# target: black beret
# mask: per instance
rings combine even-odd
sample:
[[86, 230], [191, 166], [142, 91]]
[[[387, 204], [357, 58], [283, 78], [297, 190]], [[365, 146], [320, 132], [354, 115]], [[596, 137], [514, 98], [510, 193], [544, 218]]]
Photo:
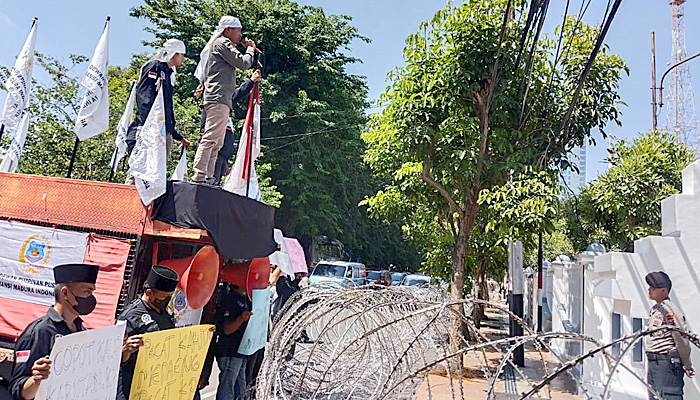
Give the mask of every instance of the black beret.
[[74, 282], [82, 282], [95, 284], [99, 270], [99, 266], [87, 264], [64, 264], [53, 267], [53, 270], [55, 283], [60, 284]]
[[661, 271], [655, 271], [657, 272], [652, 272], [646, 275], [645, 279], [648, 285], [653, 288], [667, 288], [670, 290], [672, 285], [671, 281], [668, 275]]
[[164, 266], [154, 265], [148, 275], [147, 282], [150, 288], [166, 292], [173, 292], [177, 286], [180, 278], [178, 274], [170, 268]]

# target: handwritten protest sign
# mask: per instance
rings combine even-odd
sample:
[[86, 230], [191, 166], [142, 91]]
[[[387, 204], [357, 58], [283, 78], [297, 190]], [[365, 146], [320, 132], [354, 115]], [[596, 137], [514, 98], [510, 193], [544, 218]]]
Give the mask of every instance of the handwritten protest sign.
[[264, 347], [267, 341], [267, 333], [269, 321], [270, 305], [270, 287], [263, 289], [254, 289], [252, 292], [252, 310], [253, 314], [249, 320], [237, 353], [244, 355], [251, 355], [260, 349]]
[[50, 356], [52, 363], [49, 378], [40, 385], [36, 400], [113, 400], [116, 396], [117, 386], [121, 357], [121, 352], [125, 330], [124, 322], [114, 326], [98, 329], [79, 332], [57, 338], [52, 349]]
[[130, 394], [130, 400], [189, 400], [193, 398], [213, 332], [209, 331], [212, 325], [197, 325], [143, 334], [144, 344], [138, 353]]

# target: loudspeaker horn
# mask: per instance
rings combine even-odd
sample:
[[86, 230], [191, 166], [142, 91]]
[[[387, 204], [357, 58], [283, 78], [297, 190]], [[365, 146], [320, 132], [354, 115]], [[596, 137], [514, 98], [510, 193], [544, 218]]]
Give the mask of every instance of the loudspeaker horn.
[[256, 258], [246, 262], [237, 264], [228, 264], [223, 267], [222, 277], [225, 281], [237, 286], [245, 290], [251, 299], [253, 289], [263, 289], [267, 288], [269, 284], [270, 264], [268, 256], [262, 258]]
[[189, 306], [193, 309], [201, 309], [208, 302], [217, 286], [219, 276], [220, 262], [220, 258], [214, 247], [210, 245], [206, 245], [199, 250], [194, 256], [177, 259], [162, 260], [159, 264], [174, 269], [180, 276], [180, 281], [178, 286], [184, 293]]

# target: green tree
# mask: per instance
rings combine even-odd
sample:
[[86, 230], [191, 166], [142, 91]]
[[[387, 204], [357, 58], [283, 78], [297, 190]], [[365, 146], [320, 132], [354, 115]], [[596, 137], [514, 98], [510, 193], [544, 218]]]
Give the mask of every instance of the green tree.
[[[479, 218], [481, 191], [505, 184], [513, 171], [520, 173], [526, 164], [542, 170], [563, 159], [568, 150], [588, 139], [591, 128], [603, 128], [608, 121], [617, 121], [619, 100], [617, 89], [620, 75], [625, 69], [622, 59], [602, 49], [596, 57], [588, 76], [583, 82], [583, 94], [567, 126], [561, 126], [598, 33], [597, 29], [569, 18], [563, 29], [564, 45], [558, 53], [556, 41], [546, 39], [536, 41], [525, 32], [523, 9], [506, 0], [467, 2], [457, 9], [449, 7], [437, 12], [432, 20], [423, 24], [426, 34], [417, 33], [407, 37], [404, 55], [406, 66], [390, 73], [391, 85], [382, 98], [386, 106], [382, 113], [372, 118], [369, 131], [362, 135], [368, 147], [364, 157], [371, 167], [390, 183], [369, 202], [371, 208], [389, 211], [408, 218], [413, 209], [421, 209], [447, 224], [453, 236], [450, 252], [451, 291], [453, 299], [462, 299], [470, 240]], [[522, 37], [528, 38], [524, 43], [535, 50], [527, 63], [519, 63]], [[454, 335], [459, 335], [461, 327], [457, 319], [453, 318]], [[380, 204], [397, 200], [403, 204], [399, 206]]]
[[[255, 40], [265, 54], [260, 60], [264, 65], [261, 85], [263, 154], [259, 161], [270, 164], [269, 177], [283, 197], [276, 215], [277, 224], [287, 235], [306, 238], [324, 235], [341, 241], [349, 254], [372, 264], [400, 263], [407, 265], [418, 261], [407, 246], [401, 244], [399, 226], [382, 221], [371, 221], [357, 205], [365, 196], [375, 192], [379, 186], [378, 181], [362, 160], [364, 149], [360, 134], [366, 122], [367, 89], [364, 77], [347, 74], [345, 66], [361, 61], [345, 54], [354, 40], [368, 41], [351, 24], [348, 16], [326, 15], [320, 7], [302, 6], [289, 0], [245, 0], [234, 2], [215, 0], [145, 0], [143, 5], [132, 9], [132, 15], [152, 22], [155, 28], [147, 28], [156, 36], [152, 44], [158, 44], [167, 38], [176, 37], [187, 43], [187, 63], [179, 69], [176, 101], [188, 107], [195, 107], [188, 102], [196, 83], [192, 75], [201, 51], [222, 15], [233, 15], [240, 18], [247, 36]], [[198, 113], [191, 113], [193, 121], [184, 123], [199, 126]], [[236, 119], [242, 119], [243, 109], [235, 110]]]
[[569, 220], [572, 232], [579, 232], [578, 246], [580, 251], [593, 240], [601, 240], [609, 249], [633, 251], [634, 240], [648, 236], [661, 234], [661, 200], [681, 191], [681, 171], [694, 160], [694, 153], [683, 144], [678, 142], [672, 135], [658, 132], [645, 133], [633, 140], [621, 140], [611, 148], [610, 169], [604, 174], [584, 188], [578, 199], [579, 216]]

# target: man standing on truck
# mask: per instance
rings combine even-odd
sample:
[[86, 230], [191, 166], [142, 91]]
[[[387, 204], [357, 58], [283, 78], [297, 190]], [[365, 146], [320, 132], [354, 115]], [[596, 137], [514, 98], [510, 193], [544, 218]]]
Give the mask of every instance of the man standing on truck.
[[51, 361], [49, 356], [56, 338], [76, 332], [85, 330], [80, 315], [90, 314], [96, 306], [96, 299], [93, 294], [99, 269], [97, 265], [79, 264], [67, 264], [54, 267], [53, 271], [55, 282], [54, 292], [55, 296], [55, 304], [49, 308], [46, 314], [28, 325], [21, 334], [15, 347], [15, 356], [10, 387], [13, 400], [33, 399], [36, 395], [42, 381], [48, 378], [51, 368]]
[[[169, 157], [172, 146], [172, 139], [180, 141], [186, 149], [191, 145], [188, 140], [178, 133], [176, 129], [173, 107], [173, 92], [175, 68], [181, 66], [185, 59], [186, 48], [184, 43], [177, 39], [168, 39], [154, 57], [141, 68], [139, 79], [136, 89], [136, 112], [133, 121], [127, 130], [126, 141], [129, 155], [135, 146], [136, 140], [157, 96], [160, 87], [163, 91], [163, 98], [165, 110], [167, 138], [166, 143], [166, 153]], [[126, 184], [133, 184], [133, 177], [129, 175], [126, 180]]]
[[[236, 86], [236, 68], [243, 69], [248, 69], [252, 67], [256, 45], [253, 41], [242, 38], [242, 26], [239, 20], [231, 16], [223, 16], [212, 36], [200, 55], [200, 61], [194, 75], [204, 84], [203, 102], [206, 113], [205, 130], [195, 155], [193, 182], [214, 184], [215, 167], [218, 153], [224, 143], [227, 121], [233, 106], [232, 102]], [[239, 43], [247, 48], [245, 54], [241, 54], [236, 47]]]
[[144, 343], [141, 334], [175, 328], [175, 321], [172, 315], [166, 311], [179, 280], [179, 274], [168, 267], [155, 265], [151, 269], [144, 285], [144, 294], [130, 303], [116, 319], [126, 321], [126, 340], [123, 348], [122, 363], [120, 370], [117, 392], [117, 400], [128, 400], [137, 357], [135, 354]]

